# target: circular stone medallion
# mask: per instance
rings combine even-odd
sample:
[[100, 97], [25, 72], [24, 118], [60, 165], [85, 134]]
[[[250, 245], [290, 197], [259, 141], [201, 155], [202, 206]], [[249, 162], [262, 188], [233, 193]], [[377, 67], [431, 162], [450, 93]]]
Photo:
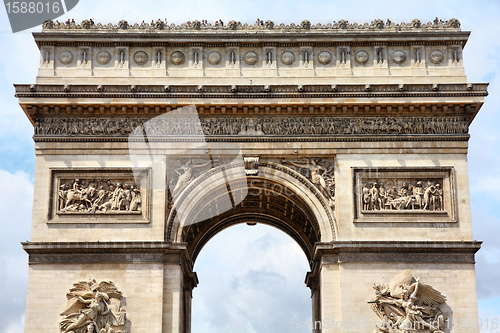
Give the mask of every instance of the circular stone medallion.
[[332, 60], [332, 56], [330, 52], [326, 51], [321, 51], [318, 55], [318, 59], [319, 63], [325, 65], [329, 64]]
[[258, 60], [258, 56], [256, 52], [252, 51], [248, 51], [244, 56], [244, 62], [249, 65], [254, 65], [256, 64]]
[[393, 57], [393, 61], [397, 64], [400, 64], [404, 62], [406, 59], [406, 55], [403, 51], [399, 50], [396, 50], [393, 54], [392, 59]]
[[216, 51], [213, 51], [209, 53], [207, 57], [208, 62], [212, 65], [216, 65], [220, 63], [222, 59], [222, 57], [220, 53]]
[[99, 64], [104, 65], [108, 64], [111, 60], [111, 54], [106, 51], [102, 51], [97, 54], [96, 59]]
[[145, 64], [148, 60], [148, 56], [146, 52], [142, 51], [137, 51], [134, 55], [133, 59], [136, 64], [141, 65]]
[[368, 61], [369, 57], [369, 55], [366, 51], [362, 50], [358, 51], [357, 51], [355, 55], [355, 60], [360, 64], [364, 64]]
[[430, 57], [429, 58], [432, 63], [437, 64], [441, 63], [441, 62], [443, 58], [443, 53], [439, 50], [435, 50], [430, 53]]
[[59, 58], [60, 62], [64, 64], [70, 64], [72, 62], [73, 58], [73, 54], [69, 51], [64, 51], [60, 54]]
[[281, 58], [281, 62], [286, 65], [291, 65], [294, 63], [295, 59], [295, 57], [293, 53], [289, 51], [285, 51], [282, 55]]
[[182, 52], [178, 51], [176, 51], [171, 54], [170, 59], [171, 63], [175, 65], [181, 65], [185, 60], [185, 56]]

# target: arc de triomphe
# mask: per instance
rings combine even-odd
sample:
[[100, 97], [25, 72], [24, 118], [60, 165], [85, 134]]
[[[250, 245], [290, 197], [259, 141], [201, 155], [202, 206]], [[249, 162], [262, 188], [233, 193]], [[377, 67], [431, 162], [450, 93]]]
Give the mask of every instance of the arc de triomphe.
[[217, 232], [237, 223], [264, 223], [283, 230], [301, 246], [311, 266], [305, 281], [310, 290], [316, 332], [376, 332], [368, 323], [380, 322], [378, 332], [478, 332], [474, 255], [481, 245], [472, 238], [467, 162], [468, 127], [485, 100], [487, 83], [467, 83], [461, 54], [469, 35], [455, 18], [445, 22], [396, 24], [377, 20], [365, 25], [342, 22], [313, 26], [307, 21], [290, 25], [267, 23], [249, 26], [232, 21], [221, 27], [198, 22], [177, 26], [158, 21], [153, 24], [130, 25], [125, 21], [104, 26], [90, 21], [70, 25], [45, 22], [42, 32], [33, 34], [40, 51], [40, 65], [36, 83], [15, 85], [20, 104], [33, 125], [36, 148], [35, 190], [31, 242], [22, 243], [30, 258], [25, 332], [190, 332], [191, 293], [198, 280], [192, 266], [203, 247]]

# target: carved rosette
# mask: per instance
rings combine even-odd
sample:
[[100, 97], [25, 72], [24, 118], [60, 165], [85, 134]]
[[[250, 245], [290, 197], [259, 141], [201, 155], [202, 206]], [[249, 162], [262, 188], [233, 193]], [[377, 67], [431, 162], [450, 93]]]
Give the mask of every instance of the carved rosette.
[[127, 322], [126, 311], [124, 307], [125, 304], [122, 292], [118, 290], [113, 281], [102, 281], [98, 283], [95, 279], [89, 279], [89, 281], [81, 281], [74, 284], [67, 295], [67, 306], [60, 315], [64, 318], [59, 322], [60, 333], [90, 333], [94, 332], [119, 333], [124, 333]]

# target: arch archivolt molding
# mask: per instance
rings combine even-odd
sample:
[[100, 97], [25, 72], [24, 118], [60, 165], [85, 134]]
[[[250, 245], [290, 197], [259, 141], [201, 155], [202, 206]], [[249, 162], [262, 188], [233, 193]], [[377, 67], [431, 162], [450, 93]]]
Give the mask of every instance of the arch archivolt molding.
[[235, 224], [247, 222], [268, 224], [284, 231], [297, 241], [309, 258], [312, 253], [315, 242], [329, 242], [336, 239], [337, 229], [333, 211], [328, 199], [306, 177], [289, 167], [271, 162], [258, 162], [258, 176], [246, 176], [244, 163], [234, 163], [221, 165], [206, 171], [193, 180], [180, 194], [169, 212], [166, 225], [166, 240], [173, 242], [187, 242], [194, 260], [206, 241], [225, 228]]

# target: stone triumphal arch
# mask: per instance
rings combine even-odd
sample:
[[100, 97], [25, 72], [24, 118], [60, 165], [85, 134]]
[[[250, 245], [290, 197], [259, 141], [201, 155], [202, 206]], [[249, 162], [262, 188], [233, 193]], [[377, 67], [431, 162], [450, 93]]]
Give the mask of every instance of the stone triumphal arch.
[[97, 24], [87, 20], [77, 25], [45, 22], [42, 32], [33, 34], [40, 51], [40, 66], [36, 83], [15, 85], [20, 104], [33, 125], [36, 148], [35, 190], [31, 241], [22, 244], [29, 255], [29, 274], [25, 332], [190, 332], [191, 293], [199, 281], [192, 267], [200, 251], [210, 238], [225, 228], [238, 223], [265, 223], [286, 232], [301, 246], [311, 266], [304, 281], [311, 290], [313, 319], [318, 332], [478, 332], [474, 256], [481, 244], [472, 240], [467, 167], [468, 127], [485, 100], [487, 84], [466, 82], [462, 54], [469, 35], [454, 18], [444, 23], [394, 23], [377, 20], [363, 26], [342, 21], [327, 25], [291, 24], [241, 25], [233, 21], [224, 26], [195, 22], [177, 27], [158, 20], [153, 24]]

